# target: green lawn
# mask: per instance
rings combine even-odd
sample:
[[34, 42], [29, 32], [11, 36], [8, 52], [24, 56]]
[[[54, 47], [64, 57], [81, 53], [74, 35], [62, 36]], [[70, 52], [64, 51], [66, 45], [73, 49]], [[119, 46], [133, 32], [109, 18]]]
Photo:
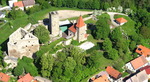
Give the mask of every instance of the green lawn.
[[5, 41], [7, 40], [10, 34], [11, 34], [20, 27], [24, 27], [26, 25], [31, 22], [31, 23], [35, 23], [39, 20], [44, 20], [42, 19], [46, 18], [46, 16], [50, 11], [59, 10], [71, 10], [86, 11], [93, 11], [91, 10], [84, 9], [70, 8], [62, 8], [50, 7], [52, 8], [45, 9], [38, 12], [34, 13], [28, 16], [32, 19], [29, 20], [27, 15], [27, 17], [23, 17], [15, 20], [11, 20], [12, 24], [13, 22], [13, 27], [15, 28], [11, 28], [9, 24], [7, 24], [0, 28], [0, 45]]
[[134, 26], [135, 28], [135, 23], [132, 19], [127, 16], [121, 15], [115, 15], [114, 17], [115, 19], [118, 18], [122, 17], [125, 18], [128, 22], [121, 26], [119, 26], [123, 29], [124, 29], [125, 32], [129, 35], [134, 35], [135, 31], [135, 30]]
[[95, 24], [96, 22], [96, 20], [90, 19], [85, 21], [86, 24], [90, 23]]
[[[71, 20], [76, 20], [80, 17], [74, 17], [65, 19], [62, 20], [68, 20], [66, 19]], [[90, 17], [89, 16], [89, 15], [83, 15], [82, 18]]]

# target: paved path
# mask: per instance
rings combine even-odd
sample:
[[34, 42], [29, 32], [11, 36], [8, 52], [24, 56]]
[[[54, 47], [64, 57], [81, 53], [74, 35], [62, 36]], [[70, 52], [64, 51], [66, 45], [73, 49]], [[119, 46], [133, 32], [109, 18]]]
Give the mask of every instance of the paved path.
[[36, 79], [40, 82], [52, 82], [52, 81], [46, 78], [40, 77], [41, 76], [37, 76], [33, 78]]
[[115, 20], [114, 17], [115, 14], [123, 15], [128, 16], [128, 15], [122, 13], [112, 12], [107, 12], [110, 16], [111, 21], [112, 25], [110, 26], [111, 28], [119, 26], [119, 24], [118, 24], [113, 20]]

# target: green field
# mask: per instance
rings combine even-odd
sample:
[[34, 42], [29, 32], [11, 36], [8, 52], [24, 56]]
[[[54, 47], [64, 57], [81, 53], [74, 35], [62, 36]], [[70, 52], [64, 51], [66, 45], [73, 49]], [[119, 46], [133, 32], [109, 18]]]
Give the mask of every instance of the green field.
[[[12, 22], [13, 28], [10, 27], [9, 23], [0, 28], [0, 45], [5, 41], [7, 40], [10, 34], [11, 34], [20, 27], [24, 27], [25, 26], [29, 23], [31, 22], [32, 23], [37, 23], [38, 20], [42, 20], [46, 18], [46, 16], [50, 11], [61, 10], [71, 10], [86, 11], [92, 11], [90, 10], [84, 9], [70, 8], [64, 8], [66, 7], [62, 8], [50, 7], [52, 8], [45, 9], [38, 12], [32, 14], [28, 16], [24, 17], [14, 20], [9, 20]], [[30, 20], [27, 18], [30, 17]]]

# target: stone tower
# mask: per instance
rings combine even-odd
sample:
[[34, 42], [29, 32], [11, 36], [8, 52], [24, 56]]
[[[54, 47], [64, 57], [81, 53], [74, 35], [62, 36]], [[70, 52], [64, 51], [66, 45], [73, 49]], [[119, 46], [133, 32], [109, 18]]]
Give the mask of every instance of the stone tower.
[[77, 31], [76, 36], [77, 36], [77, 40], [80, 42], [86, 40], [87, 40], [87, 33], [86, 35], [87, 26], [84, 22], [82, 16], [80, 16], [77, 22], [76, 26], [77, 28], [76, 29]]
[[58, 36], [60, 31], [59, 24], [59, 16], [57, 11], [52, 11], [54, 12], [50, 12], [49, 15], [49, 21], [50, 22], [49, 25], [50, 23], [49, 28], [50, 33], [54, 36]]

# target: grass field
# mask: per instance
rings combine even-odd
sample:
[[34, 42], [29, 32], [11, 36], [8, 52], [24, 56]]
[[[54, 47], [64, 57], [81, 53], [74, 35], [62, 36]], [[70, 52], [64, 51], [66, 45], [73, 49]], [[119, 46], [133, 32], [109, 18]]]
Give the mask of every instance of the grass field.
[[135, 23], [132, 19], [127, 16], [121, 15], [115, 15], [114, 17], [115, 19], [118, 18], [122, 17], [125, 18], [128, 22], [121, 26], [119, 26], [123, 29], [124, 29], [125, 32], [129, 35], [134, 35], [135, 31], [135, 30], [134, 26], [135, 28]]
[[23, 17], [15, 20], [9, 20], [11, 21], [14, 28], [11, 28], [9, 24], [7, 24], [0, 28], [0, 45], [5, 41], [7, 40], [10, 34], [11, 34], [20, 27], [24, 27], [26, 25], [31, 22], [32, 24], [32, 22], [36, 23], [38, 20], [42, 20], [46, 18], [46, 16], [50, 11], [59, 10], [71, 10], [86, 11], [93, 11], [91, 10], [84, 9], [70, 8], [62, 8], [50, 7], [52, 8], [45, 9], [38, 12], [34, 13], [30, 15], [29, 16], [30, 17], [32, 18], [32, 21], [27, 18], [29, 17], [27, 16], [28, 17]]

